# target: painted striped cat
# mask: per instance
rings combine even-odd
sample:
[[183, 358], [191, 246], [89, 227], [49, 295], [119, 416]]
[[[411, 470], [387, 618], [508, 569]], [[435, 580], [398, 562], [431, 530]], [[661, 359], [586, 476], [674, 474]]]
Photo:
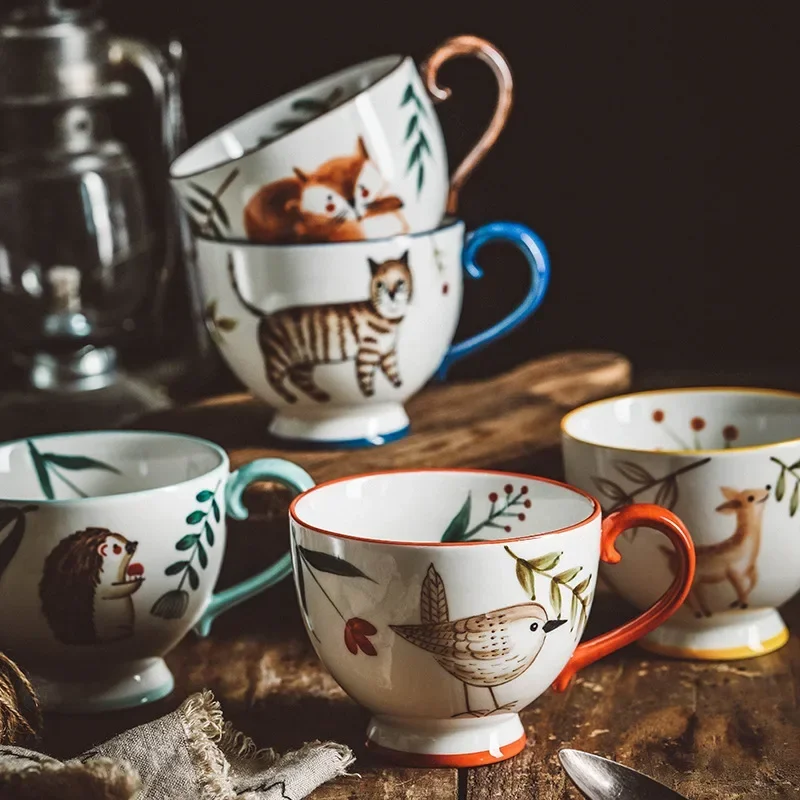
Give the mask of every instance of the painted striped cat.
[[354, 361], [358, 385], [365, 398], [375, 394], [375, 373], [380, 369], [394, 387], [402, 386], [397, 357], [397, 343], [399, 328], [411, 301], [413, 285], [407, 250], [401, 257], [378, 263], [368, 258], [371, 277], [368, 299], [335, 304], [288, 307], [271, 313], [263, 311], [244, 298], [237, 281], [233, 259], [229, 257], [228, 268], [233, 289], [240, 303], [251, 313], [259, 318], [258, 338], [269, 384], [287, 403], [297, 402], [297, 398], [286, 385], [287, 378], [298, 389], [320, 404], [331, 400], [330, 395], [314, 383], [314, 369], [317, 365]]

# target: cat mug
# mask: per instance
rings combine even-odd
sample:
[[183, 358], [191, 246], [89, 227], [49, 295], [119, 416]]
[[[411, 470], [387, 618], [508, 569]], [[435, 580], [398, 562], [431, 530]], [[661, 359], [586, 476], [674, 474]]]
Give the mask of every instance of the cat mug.
[[[434, 231], [360, 242], [270, 246], [197, 239], [197, 260], [208, 326], [228, 366], [252, 392], [276, 410], [268, 430], [274, 437], [303, 444], [345, 447], [380, 445], [403, 437], [410, 428], [403, 404], [435, 374], [442, 378], [450, 365], [513, 330], [534, 312], [546, 294], [550, 265], [545, 247], [533, 231], [517, 222], [490, 223], [465, 236], [464, 223], [453, 219]], [[487, 330], [451, 346], [462, 308], [462, 269], [471, 278], [483, 277], [474, 259], [487, 242], [509, 242], [522, 252], [532, 273], [528, 294], [514, 311]]]
[[[418, 70], [411, 58], [398, 55], [382, 57], [350, 67], [287, 94], [243, 116], [190, 148], [171, 164], [170, 177], [195, 233], [210, 239], [291, 244], [361, 240], [431, 230], [440, 225], [446, 211], [454, 214], [462, 185], [495, 142], [505, 124], [512, 104], [512, 76], [505, 58], [491, 43], [474, 36], [458, 36], [445, 41]], [[498, 84], [498, 100], [488, 129], [450, 178], [443, 134], [432, 102], [449, 98], [450, 90], [437, 85], [438, 70], [447, 60], [466, 55], [477, 56], [491, 67]]]

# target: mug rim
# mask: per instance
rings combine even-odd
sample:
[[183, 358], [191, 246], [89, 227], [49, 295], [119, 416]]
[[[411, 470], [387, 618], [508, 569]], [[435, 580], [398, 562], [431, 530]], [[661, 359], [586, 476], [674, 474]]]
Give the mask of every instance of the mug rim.
[[[288, 91], [248, 111], [204, 137], [181, 153], [171, 162], [168, 173], [169, 180], [181, 181], [199, 176], [229, 164], [236, 163], [249, 156], [283, 140], [296, 132], [346, 106], [390, 77], [412, 57], [397, 53], [393, 53], [358, 62]], [[239, 123], [266, 110], [272, 105], [323, 82], [333, 79], [360, 68], [380, 63], [381, 61], [396, 62], [386, 72], [343, 102], [325, 111], [294, 129], [287, 131], [244, 152], [239, 156], [214, 163], [201, 169], [176, 174], [174, 170], [175, 165], [192, 151], [210, 142]]]
[[645, 390], [617, 395], [589, 402], [570, 411], [562, 417], [560, 425], [562, 436], [591, 447], [629, 453], [643, 453], [654, 456], [683, 456], [696, 455], [733, 456], [737, 454], [764, 450], [794, 444], [800, 444], [800, 436], [762, 444], [747, 445], [742, 447], [685, 449], [681, 448], [657, 450], [653, 448], [624, 446], [600, 442], [577, 435], [567, 429], [569, 422], [588, 410], [617, 401], [657, 395], [677, 394], [726, 393], [732, 396], [739, 395], [765, 395], [800, 400], [800, 393], [790, 390], [730, 385], [723, 386], [695, 386]]
[[220, 458], [220, 462], [214, 467], [199, 475], [176, 482], [148, 488], [103, 495], [62, 499], [38, 498], [7, 498], [0, 495], [0, 502], [11, 504], [34, 503], [50, 507], [85, 504], [89, 502], [111, 502], [140, 496], [153, 492], [176, 489], [205, 478], [220, 468], [230, 473], [230, 462], [227, 452], [220, 446], [209, 440], [185, 434], [153, 430], [130, 430], [96, 429], [98, 430], [71, 431], [42, 434], [0, 442], [0, 450], [32, 441], [37, 442], [47, 439], [67, 437], [86, 437], [101, 434], [110, 434], [126, 436], [155, 436], [187, 440], [194, 443], [198, 443], [215, 452]]
[[216, 239], [199, 234], [195, 235], [196, 240], [212, 247], [232, 246], [265, 250], [294, 249], [301, 249], [334, 246], [342, 247], [349, 245], [365, 246], [369, 244], [375, 244], [402, 240], [408, 238], [422, 238], [445, 232], [455, 227], [466, 227], [465, 221], [459, 217], [448, 215], [442, 219], [437, 227], [420, 231], [414, 231], [375, 238], [369, 238], [346, 241], [328, 241], [297, 243], [265, 243], [243, 239]]
[[[513, 471], [473, 468], [424, 467], [386, 470], [354, 474], [333, 479], [319, 483], [294, 498], [289, 507], [289, 516], [292, 521], [306, 529], [325, 535], [344, 540], [397, 547], [434, 548], [478, 547], [483, 546], [506, 545], [564, 533], [586, 526], [602, 516], [602, 510], [599, 502], [594, 496], [575, 486], [553, 479]], [[414, 474], [416, 473], [471, 474], [498, 476], [513, 479], [532, 481], [554, 485], [589, 500], [592, 505], [592, 511], [582, 520], [564, 527], [525, 536], [511, 537], [487, 541], [442, 542], [438, 541], [401, 541], [363, 537], [333, 531], [306, 523], [299, 516], [296, 510], [297, 504], [305, 497], [320, 489], [329, 487], [336, 484], [360, 479], [390, 475]]]

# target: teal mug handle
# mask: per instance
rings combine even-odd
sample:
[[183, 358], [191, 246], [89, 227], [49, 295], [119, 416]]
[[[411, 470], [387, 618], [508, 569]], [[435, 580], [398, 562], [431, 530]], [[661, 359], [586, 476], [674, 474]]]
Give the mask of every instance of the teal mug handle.
[[[252, 483], [263, 480], [277, 482], [287, 487], [295, 496], [313, 487], [316, 483], [307, 472], [294, 463], [281, 459], [258, 459], [231, 473], [226, 484], [225, 491], [227, 514], [233, 519], [246, 520], [249, 512], [242, 502], [244, 492]], [[213, 594], [208, 605], [194, 628], [197, 634], [203, 637], [208, 636], [214, 618], [276, 584], [288, 576], [292, 570], [291, 555], [287, 552], [281, 558], [261, 572], [227, 589]]]

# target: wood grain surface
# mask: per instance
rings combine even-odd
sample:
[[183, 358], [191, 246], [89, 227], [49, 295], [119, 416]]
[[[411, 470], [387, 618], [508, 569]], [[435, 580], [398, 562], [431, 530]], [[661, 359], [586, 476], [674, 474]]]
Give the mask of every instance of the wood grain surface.
[[[48, 715], [43, 748], [56, 755], [71, 756], [125, 728], [148, 721], [175, 708], [188, 693], [209, 687], [222, 703], [227, 717], [261, 744], [287, 750], [311, 739], [332, 739], [349, 744], [357, 754], [356, 776], [340, 778], [314, 792], [314, 800], [459, 799], [559, 800], [580, 798], [558, 765], [557, 750], [564, 745], [589, 750], [643, 770], [694, 800], [732, 800], [736, 798], [795, 798], [800, 796], [800, 711], [797, 698], [800, 673], [800, 597], [782, 610], [793, 633], [790, 643], [777, 653], [751, 661], [705, 664], [657, 658], [633, 646], [585, 669], [565, 694], [546, 693], [522, 713], [529, 744], [518, 757], [497, 765], [467, 770], [391, 769], [372, 759], [362, 748], [368, 713], [347, 698], [318, 660], [303, 629], [290, 580], [220, 617], [207, 640], [191, 634], [166, 658], [178, 682], [173, 696], [147, 707], [94, 717]], [[593, 398], [627, 390], [631, 367], [625, 359], [610, 353], [568, 353], [533, 362], [493, 380], [429, 388], [408, 405], [414, 433], [404, 440], [381, 448], [355, 451], [280, 451], [267, 437], [268, 410], [245, 395], [228, 396], [140, 420], [136, 427], [184, 432], [214, 439], [229, 450], [234, 467], [265, 454], [293, 458], [321, 480], [357, 472], [403, 466], [479, 466], [515, 469], [562, 478], [558, 444], [559, 419], [567, 409]], [[245, 577], [286, 548], [285, 497], [263, 485], [248, 492], [249, 521], [229, 523], [228, 550], [219, 584], [221, 589]], [[590, 637], [631, 617], [633, 610], [600, 586], [586, 635]]]

